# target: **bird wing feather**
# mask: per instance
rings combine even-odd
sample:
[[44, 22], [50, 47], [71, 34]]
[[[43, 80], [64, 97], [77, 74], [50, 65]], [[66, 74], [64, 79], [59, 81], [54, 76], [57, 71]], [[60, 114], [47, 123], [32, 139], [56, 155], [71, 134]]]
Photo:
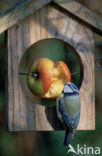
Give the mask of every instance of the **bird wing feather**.
[[64, 122], [67, 127], [71, 129], [72, 132], [74, 128], [75, 129], [76, 129], [78, 125], [80, 117], [80, 111], [73, 117], [71, 117], [68, 113], [64, 112], [64, 111], [60, 103], [60, 99], [59, 101], [59, 105], [58, 103], [59, 110], [62, 116]]
[[72, 119], [72, 117], [65, 112], [64, 111], [60, 103], [60, 99], [59, 102], [58, 107], [61, 114], [64, 122], [67, 127], [70, 127]]

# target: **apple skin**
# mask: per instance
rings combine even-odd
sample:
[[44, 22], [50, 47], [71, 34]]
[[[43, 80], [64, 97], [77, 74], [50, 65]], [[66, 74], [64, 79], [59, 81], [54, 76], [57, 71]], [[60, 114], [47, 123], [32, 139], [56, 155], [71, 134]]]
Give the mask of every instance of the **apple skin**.
[[41, 96], [47, 92], [52, 82], [51, 78], [52, 76], [52, 72], [54, 64], [52, 61], [46, 58], [41, 58], [39, 59], [35, 62], [33, 64], [30, 69], [29, 73], [31, 74], [32, 73], [38, 74], [38, 75], [37, 79], [36, 77], [28, 76], [27, 78], [27, 82], [29, 87], [32, 92], [40, 96]]
[[66, 64], [64, 62], [60, 61], [56, 61], [55, 63], [49, 59], [47, 58], [39, 58], [38, 60], [33, 63], [29, 71], [29, 74], [33, 74], [35, 76], [27, 76], [27, 82], [28, 86], [31, 91], [32, 92], [42, 98], [54, 98], [58, 96], [61, 92], [64, 86], [64, 82], [71, 82], [71, 78], [70, 71]]

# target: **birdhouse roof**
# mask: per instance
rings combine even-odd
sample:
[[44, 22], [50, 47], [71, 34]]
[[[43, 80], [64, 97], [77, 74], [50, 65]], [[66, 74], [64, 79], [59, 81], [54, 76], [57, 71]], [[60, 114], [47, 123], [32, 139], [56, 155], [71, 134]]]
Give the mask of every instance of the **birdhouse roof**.
[[57, 7], [61, 10], [68, 13], [89, 26], [92, 30], [100, 35], [102, 35], [102, 17], [93, 12], [86, 8], [84, 6], [73, 0], [24, 0], [21, 2], [16, 3], [13, 7], [7, 10], [0, 15], [0, 33], [1, 33], [9, 28], [13, 25], [18, 23], [18, 22], [22, 20], [28, 16], [39, 10], [41, 8], [49, 4], [50, 4]]

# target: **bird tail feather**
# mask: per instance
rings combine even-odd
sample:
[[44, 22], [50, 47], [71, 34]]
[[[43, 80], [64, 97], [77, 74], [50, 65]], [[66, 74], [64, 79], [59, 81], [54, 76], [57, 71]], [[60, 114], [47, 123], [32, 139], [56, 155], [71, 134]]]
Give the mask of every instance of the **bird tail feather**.
[[67, 146], [69, 144], [70, 140], [70, 132], [67, 130], [66, 129], [64, 141], [64, 146]]

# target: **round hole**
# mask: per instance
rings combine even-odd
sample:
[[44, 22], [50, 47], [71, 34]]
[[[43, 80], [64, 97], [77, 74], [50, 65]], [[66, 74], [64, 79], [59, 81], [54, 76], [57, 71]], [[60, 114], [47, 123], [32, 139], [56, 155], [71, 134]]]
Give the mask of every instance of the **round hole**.
[[25, 73], [25, 75], [19, 75], [19, 80], [22, 87], [22, 88], [27, 96], [28, 97], [35, 103], [41, 104], [46, 106], [54, 106], [56, 103], [56, 99], [48, 99], [40, 98], [32, 93], [29, 88], [27, 84], [27, 75], [26, 75], [29, 71], [29, 69], [31, 66], [37, 59], [46, 57], [46, 58], [50, 59], [55, 62], [56, 61], [61, 61], [65, 62], [68, 66], [72, 75], [71, 76], [71, 81], [77, 85], [79, 89], [81, 85], [83, 77], [83, 69], [82, 62], [79, 55], [78, 54], [72, 46], [70, 45], [69, 44], [57, 39], [52, 38], [50, 39], [44, 39], [39, 41], [35, 43], [29, 48], [27, 49], [21, 59], [19, 66], [19, 73]]

